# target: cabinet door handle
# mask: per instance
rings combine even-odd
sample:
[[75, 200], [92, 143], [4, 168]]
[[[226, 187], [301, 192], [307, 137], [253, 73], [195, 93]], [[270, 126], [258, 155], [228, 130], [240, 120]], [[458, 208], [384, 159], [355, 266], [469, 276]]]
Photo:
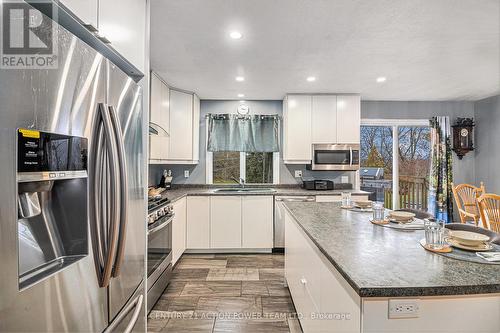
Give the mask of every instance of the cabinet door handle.
[[305, 278], [301, 278], [300, 280], [301, 284], [306, 285], [307, 284], [307, 280]]

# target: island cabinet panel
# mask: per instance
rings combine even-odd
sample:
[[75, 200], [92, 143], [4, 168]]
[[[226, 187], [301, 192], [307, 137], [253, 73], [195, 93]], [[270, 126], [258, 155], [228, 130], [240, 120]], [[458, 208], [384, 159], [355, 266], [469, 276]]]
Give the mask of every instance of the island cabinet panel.
[[294, 225], [292, 219], [288, 213], [285, 213], [285, 240], [286, 244], [285, 251], [285, 277], [297, 311], [301, 316], [300, 321], [304, 332], [315, 332], [319, 331], [318, 323], [312, 319], [312, 315], [320, 311], [314, 303], [309, 288], [308, 281], [305, 275], [305, 271], [309, 268], [305, 251], [307, 248], [299, 231]]
[[172, 264], [174, 265], [182, 255], [186, 249], [186, 240], [187, 208], [186, 199], [185, 197], [178, 200], [173, 203], [173, 209], [175, 213], [172, 223]]
[[298, 312], [302, 314], [301, 324], [305, 332], [360, 332], [360, 299], [338, 272], [332, 270], [314, 245], [295, 222], [288, 212], [285, 212], [285, 275], [293, 300]]
[[208, 249], [210, 246], [210, 197], [206, 196], [189, 196], [187, 199], [187, 216], [186, 245], [188, 249]]
[[273, 247], [273, 196], [242, 196], [242, 247], [252, 249], [269, 249]]
[[211, 207], [210, 211], [211, 221], [211, 240], [210, 245], [212, 249], [237, 248], [241, 248], [241, 217], [242, 213], [241, 206], [241, 196], [213, 196], [211, 199]]
[[490, 295], [446, 296], [422, 297], [418, 299], [419, 309], [419, 316], [416, 318], [388, 319], [388, 298], [377, 299], [363, 298], [363, 332], [369, 333], [388, 332], [409, 332], [414, 333], [427, 332], [454, 333], [458, 332], [479, 333], [500, 333], [500, 295], [495, 293]]

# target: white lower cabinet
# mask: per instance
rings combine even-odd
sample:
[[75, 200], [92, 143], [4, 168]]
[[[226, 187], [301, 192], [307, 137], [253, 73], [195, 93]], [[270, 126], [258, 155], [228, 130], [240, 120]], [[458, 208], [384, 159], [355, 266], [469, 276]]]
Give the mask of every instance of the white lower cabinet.
[[241, 248], [241, 196], [213, 196], [211, 199], [210, 211], [211, 235], [210, 247], [214, 249], [233, 248]]
[[187, 242], [186, 247], [191, 250], [230, 249], [269, 250], [273, 248], [274, 196], [187, 196]]
[[173, 203], [173, 208], [175, 215], [172, 222], [172, 264], [174, 265], [182, 255], [186, 249], [186, 237], [187, 215], [187, 201], [185, 197], [184, 197]]
[[295, 222], [287, 211], [285, 217], [285, 275], [297, 311], [302, 315], [300, 319], [302, 327], [305, 333], [312, 332], [360, 332], [360, 297], [347, 284], [337, 272], [332, 270], [329, 266], [330, 265], [319, 251]]
[[274, 201], [273, 196], [244, 196], [242, 199], [242, 247], [252, 249], [267, 248], [269, 249], [273, 247], [273, 207]]
[[186, 245], [188, 249], [206, 249], [210, 248], [210, 197], [206, 196], [187, 196], [187, 214]]

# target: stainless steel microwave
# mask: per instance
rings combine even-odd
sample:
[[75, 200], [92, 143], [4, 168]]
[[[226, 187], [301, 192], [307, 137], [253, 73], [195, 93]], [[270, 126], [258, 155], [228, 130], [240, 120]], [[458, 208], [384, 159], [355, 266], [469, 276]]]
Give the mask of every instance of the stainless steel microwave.
[[312, 170], [346, 170], [348, 171], [360, 169], [360, 144], [313, 144], [313, 150], [312, 163], [307, 167]]

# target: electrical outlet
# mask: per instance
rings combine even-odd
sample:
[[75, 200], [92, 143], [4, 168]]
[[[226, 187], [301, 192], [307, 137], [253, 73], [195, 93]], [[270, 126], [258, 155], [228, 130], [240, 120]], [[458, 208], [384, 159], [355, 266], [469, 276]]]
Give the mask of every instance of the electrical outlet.
[[402, 318], [415, 318], [419, 317], [419, 299], [389, 299], [389, 311], [388, 315], [389, 319]]
[[348, 183], [349, 181], [349, 177], [347, 176], [341, 176], [341, 183]]
[[189, 170], [184, 170], [184, 176], [185, 178], [189, 178], [190, 174]]
[[295, 178], [298, 178], [302, 177], [302, 170], [295, 170]]

